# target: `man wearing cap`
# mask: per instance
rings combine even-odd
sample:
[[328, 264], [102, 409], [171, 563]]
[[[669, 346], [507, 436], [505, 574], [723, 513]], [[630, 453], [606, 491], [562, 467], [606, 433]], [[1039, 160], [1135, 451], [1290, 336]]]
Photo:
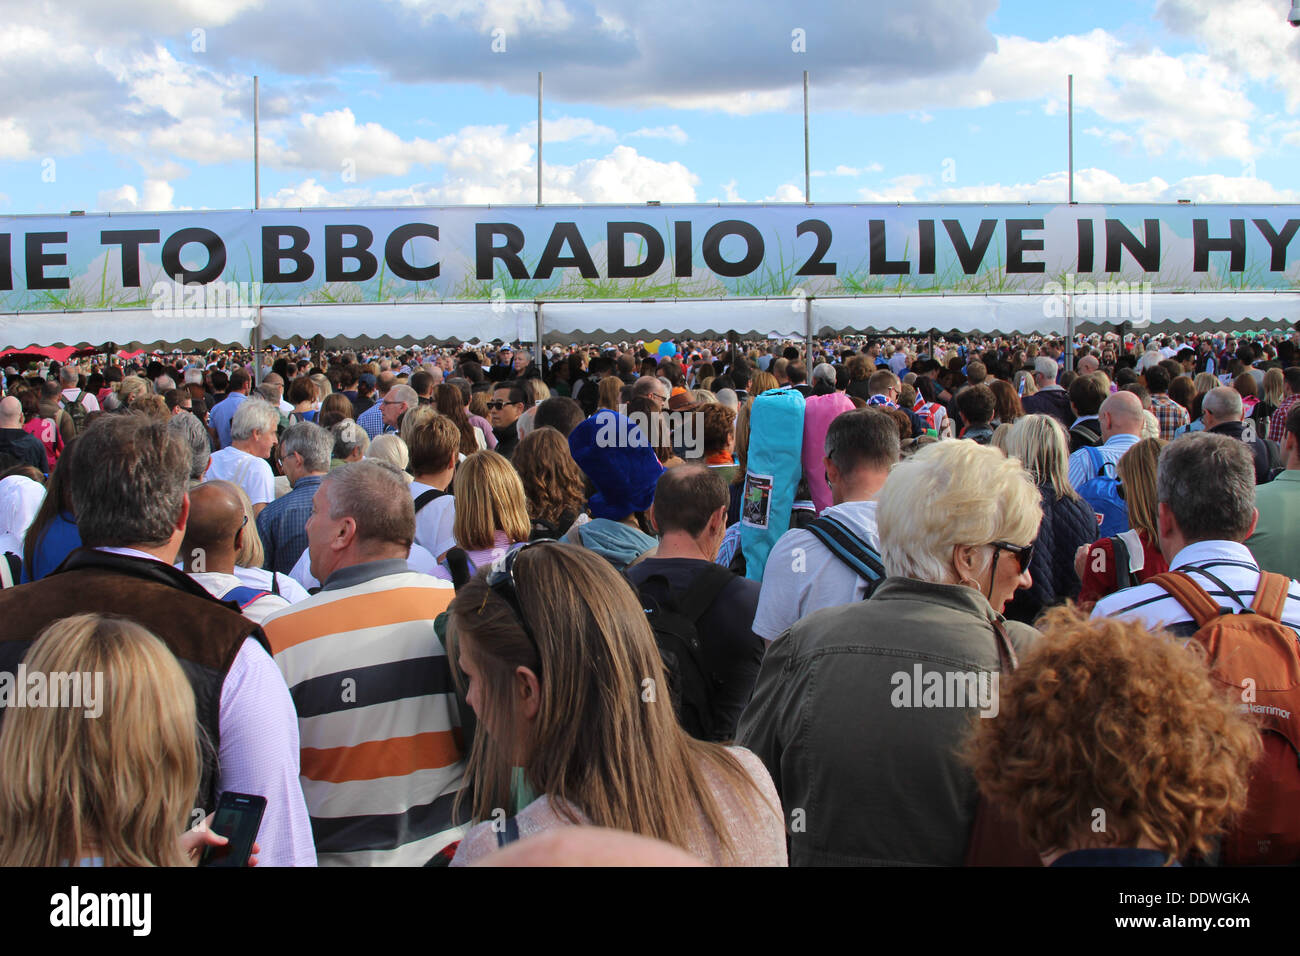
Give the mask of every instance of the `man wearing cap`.
[[514, 354], [510, 344], [505, 344], [497, 351], [497, 360], [487, 371], [488, 379], [494, 383], [509, 380], [512, 376], [512, 371]]

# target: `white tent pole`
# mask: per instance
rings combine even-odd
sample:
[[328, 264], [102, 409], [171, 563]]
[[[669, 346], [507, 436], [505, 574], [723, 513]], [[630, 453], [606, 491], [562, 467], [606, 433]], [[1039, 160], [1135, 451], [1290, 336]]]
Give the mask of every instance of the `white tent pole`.
[[538, 102], [537, 131], [537, 205], [541, 207], [543, 198], [542, 187], [542, 179], [543, 119], [542, 115], [543, 105], [543, 73], [538, 71], [538, 91], [537, 98]]
[[260, 127], [260, 111], [259, 78], [256, 74], [254, 78], [254, 101], [253, 105], [254, 121], [254, 168], [255, 190], [255, 209], [260, 209], [260, 159], [259, 155]]
[[262, 314], [262, 307], [258, 305], [257, 322], [252, 331], [251, 344], [253, 355], [254, 384], [259, 387], [262, 383], [262, 363], [261, 359], [262, 343], [262, 330], [261, 326]]
[[534, 355], [534, 360], [539, 371], [541, 371], [543, 358], [544, 323], [541, 302], [535, 299], [534, 306], [535, 340]]

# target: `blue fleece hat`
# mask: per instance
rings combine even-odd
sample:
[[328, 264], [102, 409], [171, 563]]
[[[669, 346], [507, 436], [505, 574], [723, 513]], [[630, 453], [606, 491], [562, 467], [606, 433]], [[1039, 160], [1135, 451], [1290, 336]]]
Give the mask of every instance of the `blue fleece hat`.
[[569, 436], [569, 445], [574, 460], [597, 489], [588, 502], [592, 517], [621, 521], [633, 513], [646, 510], [653, 501], [657, 480], [664, 470], [648, 441], [638, 427], [618, 412], [602, 409], [578, 425]]

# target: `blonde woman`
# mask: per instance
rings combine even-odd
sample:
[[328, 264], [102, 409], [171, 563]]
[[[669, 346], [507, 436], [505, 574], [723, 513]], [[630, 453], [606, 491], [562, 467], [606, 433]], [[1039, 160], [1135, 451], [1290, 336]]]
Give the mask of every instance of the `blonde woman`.
[[1265, 372], [1262, 390], [1262, 396], [1249, 417], [1255, 420], [1257, 435], [1267, 435], [1270, 418], [1281, 404], [1284, 397], [1284, 387], [1285, 379], [1281, 368], [1271, 368]]
[[304, 600], [309, 596], [305, 588], [289, 575], [264, 568], [266, 563], [265, 548], [258, 530], [250, 498], [242, 488], [236, 485], [235, 489], [240, 499], [244, 514], [244, 521], [239, 548], [235, 556], [234, 574], [243, 584], [283, 598], [291, 604]]
[[1078, 596], [1081, 583], [1075, 567], [1076, 551], [1096, 538], [1097, 525], [1093, 508], [1078, 495], [1068, 478], [1069, 443], [1066, 431], [1056, 419], [1048, 415], [1034, 414], [1023, 417], [1012, 426], [1007, 438], [1007, 454], [1021, 463], [1031, 476], [1040, 493], [1043, 517], [1038, 536], [1044, 545], [1036, 548], [1029, 569], [1032, 580], [1030, 587], [1015, 594], [1004, 613], [1008, 618], [1030, 623], [1046, 608]]
[[409, 450], [411, 439], [416, 431], [439, 416], [435, 407], [431, 405], [417, 405], [408, 409], [402, 418], [399, 428], [399, 435]]
[[607, 409], [613, 411], [619, 411], [620, 398], [624, 383], [618, 376], [610, 374], [601, 379], [598, 388], [598, 409]]
[[391, 465], [401, 471], [405, 476], [408, 483], [413, 480], [407, 471], [409, 464], [409, 450], [407, 444], [396, 434], [385, 434], [372, 439], [364, 459], [384, 462]]
[[132, 410], [140, 399], [147, 395], [152, 394], [153, 389], [147, 380], [137, 376], [125, 376], [119, 385], [117, 392], [118, 398], [121, 403], [121, 410]]
[[[785, 835], [779, 798], [763, 765], [748, 751], [692, 739], [679, 725], [669, 694], [646, 690], [667, 687], [662, 661], [639, 600], [609, 562], [585, 548], [543, 541], [511, 553], [489, 572], [478, 575], [458, 593], [450, 608], [449, 651], [468, 681], [467, 700], [480, 719], [467, 769], [476, 825], [460, 844], [452, 866], [471, 864], [515, 839], [574, 825], [593, 825], [661, 840], [715, 865], [785, 865]], [[497, 807], [510, 814], [502, 829]]]
[[[530, 540], [532, 529], [524, 487], [519, 475], [505, 457], [493, 451], [484, 450], [469, 456], [460, 464], [455, 477], [455, 518], [453, 526], [454, 544], [465, 551], [470, 563], [471, 572], [501, 556], [516, 545]], [[450, 580], [450, 574], [442, 565], [439, 570]]]
[[997, 683], [985, 682], [981, 703], [966, 696], [944, 708], [926, 708], [920, 696], [934, 675], [987, 673], [1009, 669], [1002, 661], [1028, 650], [1038, 633], [1020, 622], [1004, 621], [999, 614], [1016, 589], [1030, 584], [1028, 571], [1041, 518], [1040, 496], [1023, 467], [997, 450], [971, 441], [939, 441], [894, 466], [876, 500], [881, 553], [887, 576], [869, 599], [827, 609], [803, 618], [767, 647], [752, 699], [740, 720], [737, 741], [757, 754], [773, 777], [787, 811], [816, 806], [789, 835], [793, 865], [963, 865], [974, 821], [977, 798], [975, 780], [955, 753], [976, 713], [994, 707]]
[[206, 829], [187, 831], [199, 785], [200, 763], [195, 701], [192, 688], [175, 657], [158, 638], [139, 625], [123, 619], [87, 614], [65, 618], [49, 626], [35, 641], [24, 660], [30, 672], [96, 674], [91, 701], [83, 688], [82, 706], [11, 708], [0, 730], [0, 866], [193, 866], [203, 845], [221, 845], [227, 841]]
[[1034, 379], [1032, 370], [1027, 370], [1021, 369], [1014, 374], [1012, 383], [1019, 397], [1036, 394], [1038, 390]]

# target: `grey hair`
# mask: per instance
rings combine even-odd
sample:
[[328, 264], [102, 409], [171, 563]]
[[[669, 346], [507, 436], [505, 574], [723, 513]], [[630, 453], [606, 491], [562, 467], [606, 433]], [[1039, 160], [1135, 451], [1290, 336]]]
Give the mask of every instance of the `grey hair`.
[[813, 370], [812, 377], [822, 379], [833, 385], [836, 380], [836, 376], [834, 367], [824, 362], [817, 365]]
[[1202, 410], [1210, 413], [1218, 423], [1241, 420], [1244, 408], [1241, 395], [1233, 387], [1217, 387], [1207, 392], [1202, 401]]
[[363, 456], [368, 450], [370, 441], [367, 432], [352, 419], [348, 418], [335, 423], [330, 430], [333, 437], [333, 456], [340, 459], [346, 459], [359, 448]]
[[274, 384], [264, 383], [256, 388], [254, 392], [272, 405], [278, 405], [282, 395], [282, 387]]
[[401, 472], [388, 463], [371, 459], [340, 466], [332, 470], [322, 481], [322, 488], [328, 488], [331, 520], [349, 516], [356, 522], [358, 538], [364, 541], [384, 542], [411, 548], [415, 531], [415, 515], [412, 496]]
[[1040, 356], [1035, 359], [1034, 366], [1035, 372], [1041, 375], [1047, 380], [1052, 383], [1056, 382], [1059, 369], [1058, 364], [1054, 359], [1044, 356]]
[[280, 417], [279, 410], [260, 397], [250, 396], [240, 403], [233, 417], [231, 427], [231, 442], [246, 440], [252, 437], [254, 431], [275, 432], [278, 428]]
[[1168, 506], [1179, 529], [1187, 541], [1222, 540], [1244, 541], [1254, 518], [1255, 498], [1255, 470], [1252, 455], [1243, 442], [1226, 435], [1201, 432], [1183, 436], [1168, 444], [1160, 454], [1157, 472], [1157, 501]]
[[190, 479], [196, 481], [201, 479], [206, 471], [210, 461], [211, 447], [209, 436], [201, 421], [193, 413], [176, 414], [167, 420], [169, 429], [180, 437], [183, 443], [189, 448], [191, 455]]
[[404, 384], [394, 384], [385, 397], [391, 396], [397, 402], [405, 402], [409, 408], [415, 408], [419, 402], [419, 395], [411, 386]]
[[304, 421], [291, 426], [284, 432], [280, 444], [280, 452], [282, 459], [295, 453], [302, 456], [304, 468], [310, 473], [323, 473], [329, 471], [330, 459], [334, 446], [334, 439], [331, 433], [316, 423]]
[[69, 387], [76, 385], [79, 380], [79, 375], [76, 369], [69, 365], [64, 365], [59, 372], [59, 381]]
[[730, 408], [734, 411], [738, 409], [739, 403], [739, 399], [737, 393], [733, 390], [729, 388], [723, 388], [716, 391], [716, 396], [718, 403]]

